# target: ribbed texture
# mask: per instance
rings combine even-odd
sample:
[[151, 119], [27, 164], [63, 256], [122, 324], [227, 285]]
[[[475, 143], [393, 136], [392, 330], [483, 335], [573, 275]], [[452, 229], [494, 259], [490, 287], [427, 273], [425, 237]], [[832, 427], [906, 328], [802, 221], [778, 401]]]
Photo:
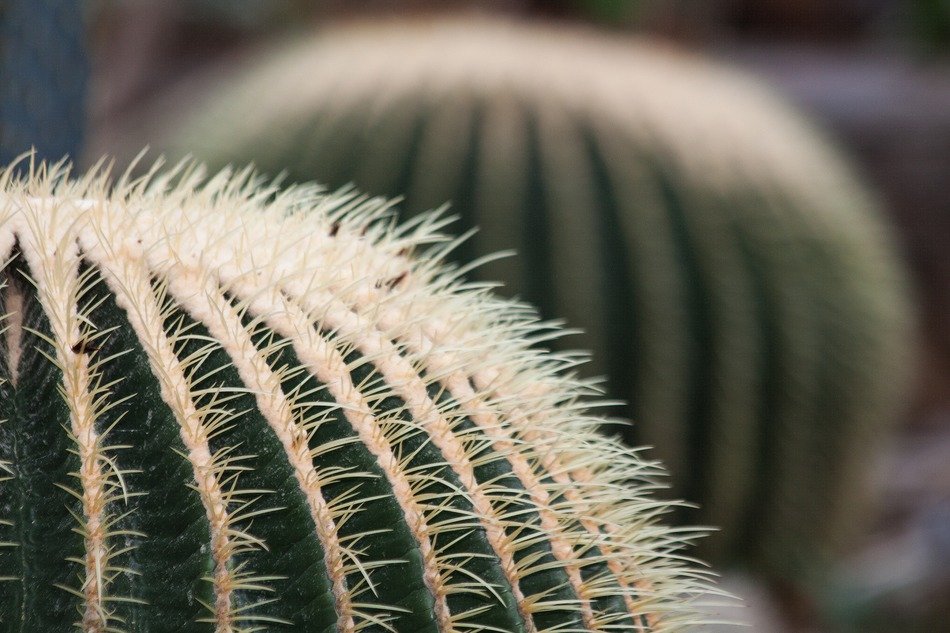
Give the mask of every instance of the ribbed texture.
[[589, 375], [606, 374], [610, 395], [626, 400], [636, 425], [626, 433], [633, 445], [652, 445], [674, 475], [675, 493], [704, 505], [691, 519], [724, 528], [710, 540], [720, 556], [757, 560], [782, 573], [799, 573], [825, 551], [849, 542], [861, 522], [867, 468], [874, 462], [874, 446], [885, 436], [905, 381], [909, 318], [902, 273], [878, 217], [878, 206], [824, 141], [753, 80], [695, 58], [645, 43], [631, 44], [590, 34], [471, 21], [396, 23], [339, 29], [259, 55], [255, 67], [225, 81], [192, 113], [174, 112], [173, 140], [149, 139], [157, 147], [193, 152], [217, 165], [253, 161], [265, 171], [339, 186], [349, 182], [374, 193], [405, 196], [404, 209], [410, 214], [450, 201], [465, 229], [477, 225], [481, 231], [458, 251], [462, 260], [513, 247], [520, 257], [492, 262], [475, 272], [484, 279], [505, 279], [507, 292], [537, 304], [546, 318], [564, 318], [587, 333], [566, 342], [595, 351]]
[[66, 155], [78, 157], [84, 135], [86, 86], [89, 72], [84, 29], [86, 4], [78, 0], [3, 0], [0, 4], [0, 166], [6, 165], [22, 153], [34, 148], [38, 159], [58, 160]]
[[0, 631], [309, 631], [680, 631], [697, 621], [695, 597], [708, 590], [704, 575], [680, 559], [685, 535], [657, 523], [667, 506], [649, 497], [658, 468], [595, 432], [601, 421], [587, 413], [587, 386], [566, 374], [572, 360], [534, 351], [530, 343], [542, 335], [529, 308], [465, 285], [439, 260], [447, 245], [435, 215], [395, 229], [384, 201], [302, 187], [281, 194], [250, 176], [221, 174], [207, 181], [187, 166], [168, 174], [114, 184], [94, 175], [75, 183], [42, 168], [24, 182], [0, 174], [0, 463], [8, 476], [0, 482]]

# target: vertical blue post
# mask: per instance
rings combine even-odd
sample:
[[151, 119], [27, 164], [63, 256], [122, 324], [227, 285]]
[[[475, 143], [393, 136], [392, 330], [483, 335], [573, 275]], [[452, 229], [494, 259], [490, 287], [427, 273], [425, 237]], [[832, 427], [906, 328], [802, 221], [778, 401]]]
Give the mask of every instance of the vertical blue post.
[[85, 107], [89, 68], [85, 36], [85, 2], [81, 0], [0, 0], [0, 166], [6, 165], [18, 155], [35, 147], [37, 159], [55, 161], [67, 155], [74, 160], [81, 151], [85, 125]]

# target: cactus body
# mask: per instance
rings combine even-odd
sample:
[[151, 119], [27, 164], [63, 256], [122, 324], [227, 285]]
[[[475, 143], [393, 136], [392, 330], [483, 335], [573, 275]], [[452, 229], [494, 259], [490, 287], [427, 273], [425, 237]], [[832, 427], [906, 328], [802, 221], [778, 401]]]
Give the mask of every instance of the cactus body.
[[0, 464], [0, 630], [7, 631], [415, 631], [675, 631], [695, 620], [691, 600], [704, 578], [675, 559], [684, 539], [656, 523], [665, 506], [646, 494], [657, 468], [594, 432], [598, 421], [585, 414], [585, 385], [561, 371], [571, 362], [531, 348], [538, 327], [529, 309], [462, 284], [440, 261], [436, 217], [396, 230], [382, 201], [301, 188], [278, 194], [248, 176], [219, 175], [205, 183], [191, 170], [111, 185], [98, 176], [71, 183], [62, 170], [39, 171], [23, 182], [0, 172]]
[[215, 164], [253, 162], [266, 171], [337, 186], [352, 181], [364, 190], [387, 195], [405, 194], [404, 208], [411, 214], [446, 201], [477, 234], [459, 249], [463, 259], [510, 248], [521, 257], [491, 262], [480, 270], [487, 279], [505, 279], [509, 291], [538, 304], [544, 317], [562, 317], [587, 333], [569, 343], [594, 350], [593, 374], [607, 374], [610, 395], [630, 402], [631, 442], [652, 445], [674, 475], [675, 493], [704, 506], [695, 520], [724, 528], [712, 540], [721, 556], [756, 561], [783, 573], [796, 573], [850, 539], [861, 523], [866, 469], [892, 418], [903, 380], [908, 316], [901, 272], [878, 217], [877, 204], [823, 139], [751, 79], [683, 54], [581, 34], [488, 23], [437, 22], [347, 28], [284, 46], [244, 73], [225, 81], [191, 114], [176, 113], [171, 138], [151, 138], [159, 148], [193, 152]]

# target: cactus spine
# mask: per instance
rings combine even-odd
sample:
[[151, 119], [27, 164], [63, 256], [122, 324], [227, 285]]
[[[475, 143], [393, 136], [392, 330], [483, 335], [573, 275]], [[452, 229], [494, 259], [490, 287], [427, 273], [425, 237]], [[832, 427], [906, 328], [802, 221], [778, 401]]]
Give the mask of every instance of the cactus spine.
[[849, 539], [861, 522], [863, 480], [876, 443], [892, 420], [905, 374], [908, 312], [900, 268], [877, 216], [876, 203], [824, 140], [751, 79], [682, 54], [580, 34], [507, 24], [460, 22], [362, 25], [287, 44], [250, 70], [226, 81], [193, 114], [176, 113], [171, 135], [152, 137], [158, 147], [191, 151], [215, 164], [254, 162], [266, 171], [339, 186], [352, 181], [366, 191], [404, 197], [409, 214], [450, 200], [466, 227], [479, 226], [479, 233], [460, 249], [464, 259], [514, 247], [521, 256], [483, 266], [484, 278], [504, 279], [510, 291], [538, 304], [544, 317], [562, 317], [587, 333], [570, 343], [594, 350], [593, 374], [608, 374], [610, 394], [629, 401], [630, 442], [652, 445], [673, 473], [677, 493], [704, 505], [696, 520], [724, 528], [713, 540], [719, 555], [755, 561], [783, 574], [795, 574]]
[[684, 535], [657, 523], [667, 506], [648, 497], [658, 468], [595, 432], [598, 421], [587, 413], [587, 386], [564, 372], [572, 360], [535, 351], [530, 344], [540, 335], [531, 309], [466, 285], [439, 260], [446, 247], [436, 215], [395, 229], [384, 201], [302, 187], [280, 193], [247, 173], [202, 179], [200, 170], [184, 166], [170, 172], [115, 183], [94, 174], [72, 182], [62, 167], [34, 169], [25, 181], [0, 171], [0, 460], [7, 475], [0, 483], [0, 629], [44, 632], [323, 630], [354, 631], [677, 631], [697, 621], [693, 599], [705, 586], [704, 576], [679, 560]]

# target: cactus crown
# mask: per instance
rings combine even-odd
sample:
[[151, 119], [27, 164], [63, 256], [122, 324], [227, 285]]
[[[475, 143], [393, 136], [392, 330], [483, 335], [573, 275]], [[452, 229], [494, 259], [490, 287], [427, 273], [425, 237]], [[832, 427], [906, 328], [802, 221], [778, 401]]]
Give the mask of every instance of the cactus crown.
[[569, 375], [576, 357], [538, 352], [531, 344], [549, 335], [526, 306], [494, 297], [485, 285], [468, 285], [440, 259], [454, 243], [438, 234], [445, 221], [433, 214], [396, 228], [384, 200], [302, 186], [278, 192], [248, 171], [205, 178], [200, 168], [184, 163], [169, 172], [111, 181], [97, 172], [74, 181], [62, 165], [35, 168], [21, 181], [8, 170], [0, 174], [0, 459], [7, 475], [0, 488], [0, 602], [0, 622], [28, 621], [30, 630], [136, 631], [369, 630], [430, 631], [674, 631], [697, 622], [695, 595], [707, 591], [705, 574], [683, 562], [680, 550], [689, 532], [669, 530], [657, 521], [667, 506], [649, 497], [659, 468], [594, 431], [600, 421], [588, 413], [590, 385]]

